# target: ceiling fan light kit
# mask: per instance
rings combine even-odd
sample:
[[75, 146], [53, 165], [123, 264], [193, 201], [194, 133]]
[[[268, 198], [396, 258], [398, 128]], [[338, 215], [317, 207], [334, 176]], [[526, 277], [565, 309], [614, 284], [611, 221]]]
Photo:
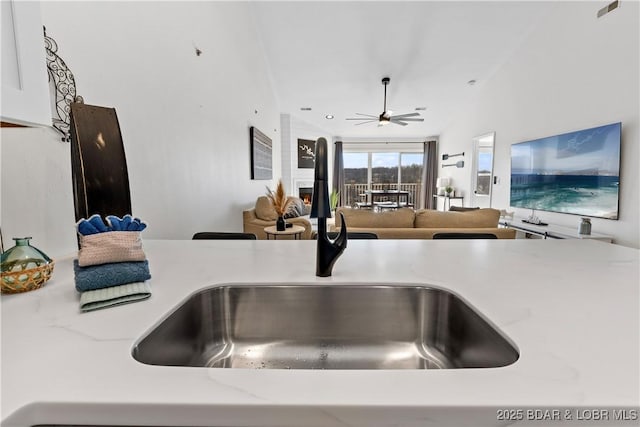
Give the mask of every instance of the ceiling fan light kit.
[[379, 127], [387, 125], [389, 123], [394, 123], [405, 127], [410, 122], [423, 122], [424, 118], [419, 118], [420, 113], [409, 113], [397, 115], [393, 115], [392, 111], [387, 109], [386, 103], [387, 91], [387, 86], [390, 82], [390, 77], [385, 77], [381, 80], [384, 87], [384, 97], [383, 112], [377, 116], [368, 114], [358, 113], [355, 114], [364, 117], [352, 118], [348, 118], [345, 120], [356, 120], [361, 122], [355, 124], [358, 125], [377, 122]]

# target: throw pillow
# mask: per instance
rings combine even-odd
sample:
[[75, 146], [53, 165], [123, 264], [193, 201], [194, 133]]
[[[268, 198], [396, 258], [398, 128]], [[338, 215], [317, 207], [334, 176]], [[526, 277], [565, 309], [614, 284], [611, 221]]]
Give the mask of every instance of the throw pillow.
[[284, 216], [285, 219], [297, 217], [304, 215], [304, 203], [300, 198], [291, 196], [287, 199], [291, 201], [291, 207], [289, 211]]
[[344, 214], [345, 220], [347, 227], [362, 228], [413, 228], [414, 218], [415, 215], [413, 209], [407, 208], [402, 208], [395, 211], [381, 212], [374, 212], [370, 210], [345, 208], [339, 207], [336, 213], [336, 227], [341, 227], [341, 222], [340, 213]]
[[256, 217], [263, 220], [268, 221], [273, 221], [277, 220], [277, 214], [270, 200], [265, 196], [261, 196], [256, 200], [255, 211]]
[[462, 212], [444, 212], [426, 209], [420, 210], [416, 212], [415, 225], [416, 228], [497, 228], [499, 217], [499, 210], [488, 208], [475, 210]]

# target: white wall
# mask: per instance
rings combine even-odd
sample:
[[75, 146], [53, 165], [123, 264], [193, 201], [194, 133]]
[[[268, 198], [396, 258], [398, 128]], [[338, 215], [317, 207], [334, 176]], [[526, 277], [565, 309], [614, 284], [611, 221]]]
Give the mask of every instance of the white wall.
[[68, 254], [77, 249], [74, 225], [74, 210], [71, 179], [70, 160], [70, 145], [60, 141], [60, 135], [51, 128], [2, 128], [1, 157], [2, 233], [6, 250], [14, 245], [13, 237], [33, 237], [31, 244], [52, 257]]
[[[273, 181], [251, 181], [250, 176], [249, 126], [256, 126], [273, 140], [273, 177], [277, 179], [281, 172], [279, 109], [268, 76], [268, 72], [248, 3], [239, 2], [42, 2], [42, 18], [48, 34], [58, 42], [60, 54], [74, 73], [78, 92], [88, 104], [115, 107], [119, 118], [128, 163], [133, 213], [150, 223], [144, 237], [188, 239], [196, 231], [242, 231], [242, 209], [249, 208]], [[53, 132], [2, 129], [2, 227], [4, 238], [20, 233], [40, 234], [52, 225], [72, 234], [39, 244], [42, 249], [58, 248], [60, 241], [74, 241], [68, 149], [60, 147], [59, 137]], [[57, 152], [47, 157], [47, 168], [31, 168], [34, 185], [26, 192], [36, 200], [48, 193], [47, 205], [35, 215], [41, 219], [28, 222], [15, 206], [22, 205], [26, 194], [9, 183], [17, 166], [52, 150]], [[51, 169], [59, 170], [62, 175], [51, 181]], [[202, 51], [202, 56], [196, 56], [196, 47]]]
[[[472, 137], [492, 131], [496, 132], [494, 174], [501, 180], [493, 189], [493, 208], [509, 208], [510, 145], [518, 142], [616, 122], [623, 124], [619, 221], [592, 219], [593, 231], [614, 236], [615, 242], [626, 246], [639, 247], [640, 178], [638, 172], [640, 160], [639, 60], [639, 4], [635, 2], [622, 2], [621, 8], [597, 20], [596, 12], [601, 5], [591, 2], [558, 2], [550, 5], [551, 9], [546, 22], [534, 30], [508, 62], [488, 81], [478, 85], [481, 91], [480, 102], [470, 106], [441, 134], [439, 153], [454, 153], [465, 151], [465, 168], [439, 168], [440, 175], [453, 177], [453, 186], [463, 189], [467, 198], [471, 188], [471, 157]], [[535, 213], [546, 222], [577, 228], [580, 218], [574, 215], [540, 212]], [[526, 216], [531, 212], [515, 209], [518, 214]]]

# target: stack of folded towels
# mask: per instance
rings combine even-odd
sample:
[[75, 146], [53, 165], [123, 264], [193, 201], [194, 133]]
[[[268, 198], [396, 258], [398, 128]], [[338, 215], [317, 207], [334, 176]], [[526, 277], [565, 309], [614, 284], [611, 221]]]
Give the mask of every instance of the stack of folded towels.
[[98, 214], [86, 219], [81, 219], [76, 225], [80, 243], [78, 258], [74, 260], [75, 286], [80, 295], [80, 309], [84, 312], [147, 299], [152, 293], [146, 280], [151, 278], [147, 259], [142, 247], [141, 233], [147, 224], [126, 214], [122, 219], [116, 216], [106, 216], [106, 225]]

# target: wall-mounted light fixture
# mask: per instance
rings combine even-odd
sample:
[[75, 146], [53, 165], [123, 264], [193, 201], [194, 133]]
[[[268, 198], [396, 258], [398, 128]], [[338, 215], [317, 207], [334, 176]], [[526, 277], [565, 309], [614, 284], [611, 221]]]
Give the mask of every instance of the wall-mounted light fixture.
[[453, 164], [443, 164], [442, 167], [449, 167], [454, 166], [458, 168], [463, 168], [464, 166], [464, 161], [460, 160]]
[[[465, 161], [461, 160], [455, 163], [449, 164], [443, 164], [442, 167], [446, 167], [455, 166], [458, 168], [463, 168], [464, 166], [464, 162]], [[442, 159], [443, 161], [448, 160], [448, 159], [453, 157], [464, 156], [464, 152], [456, 154], [444, 154], [442, 155]]]
[[444, 195], [444, 188], [448, 187], [449, 186], [451, 181], [449, 177], [438, 177], [436, 181], [436, 187], [438, 196], [439, 195]]
[[444, 154], [442, 155], [442, 159], [443, 161], [448, 159], [452, 157], [464, 156], [465, 153], [463, 151], [462, 153], [454, 154], [448, 155], [450, 154]]

